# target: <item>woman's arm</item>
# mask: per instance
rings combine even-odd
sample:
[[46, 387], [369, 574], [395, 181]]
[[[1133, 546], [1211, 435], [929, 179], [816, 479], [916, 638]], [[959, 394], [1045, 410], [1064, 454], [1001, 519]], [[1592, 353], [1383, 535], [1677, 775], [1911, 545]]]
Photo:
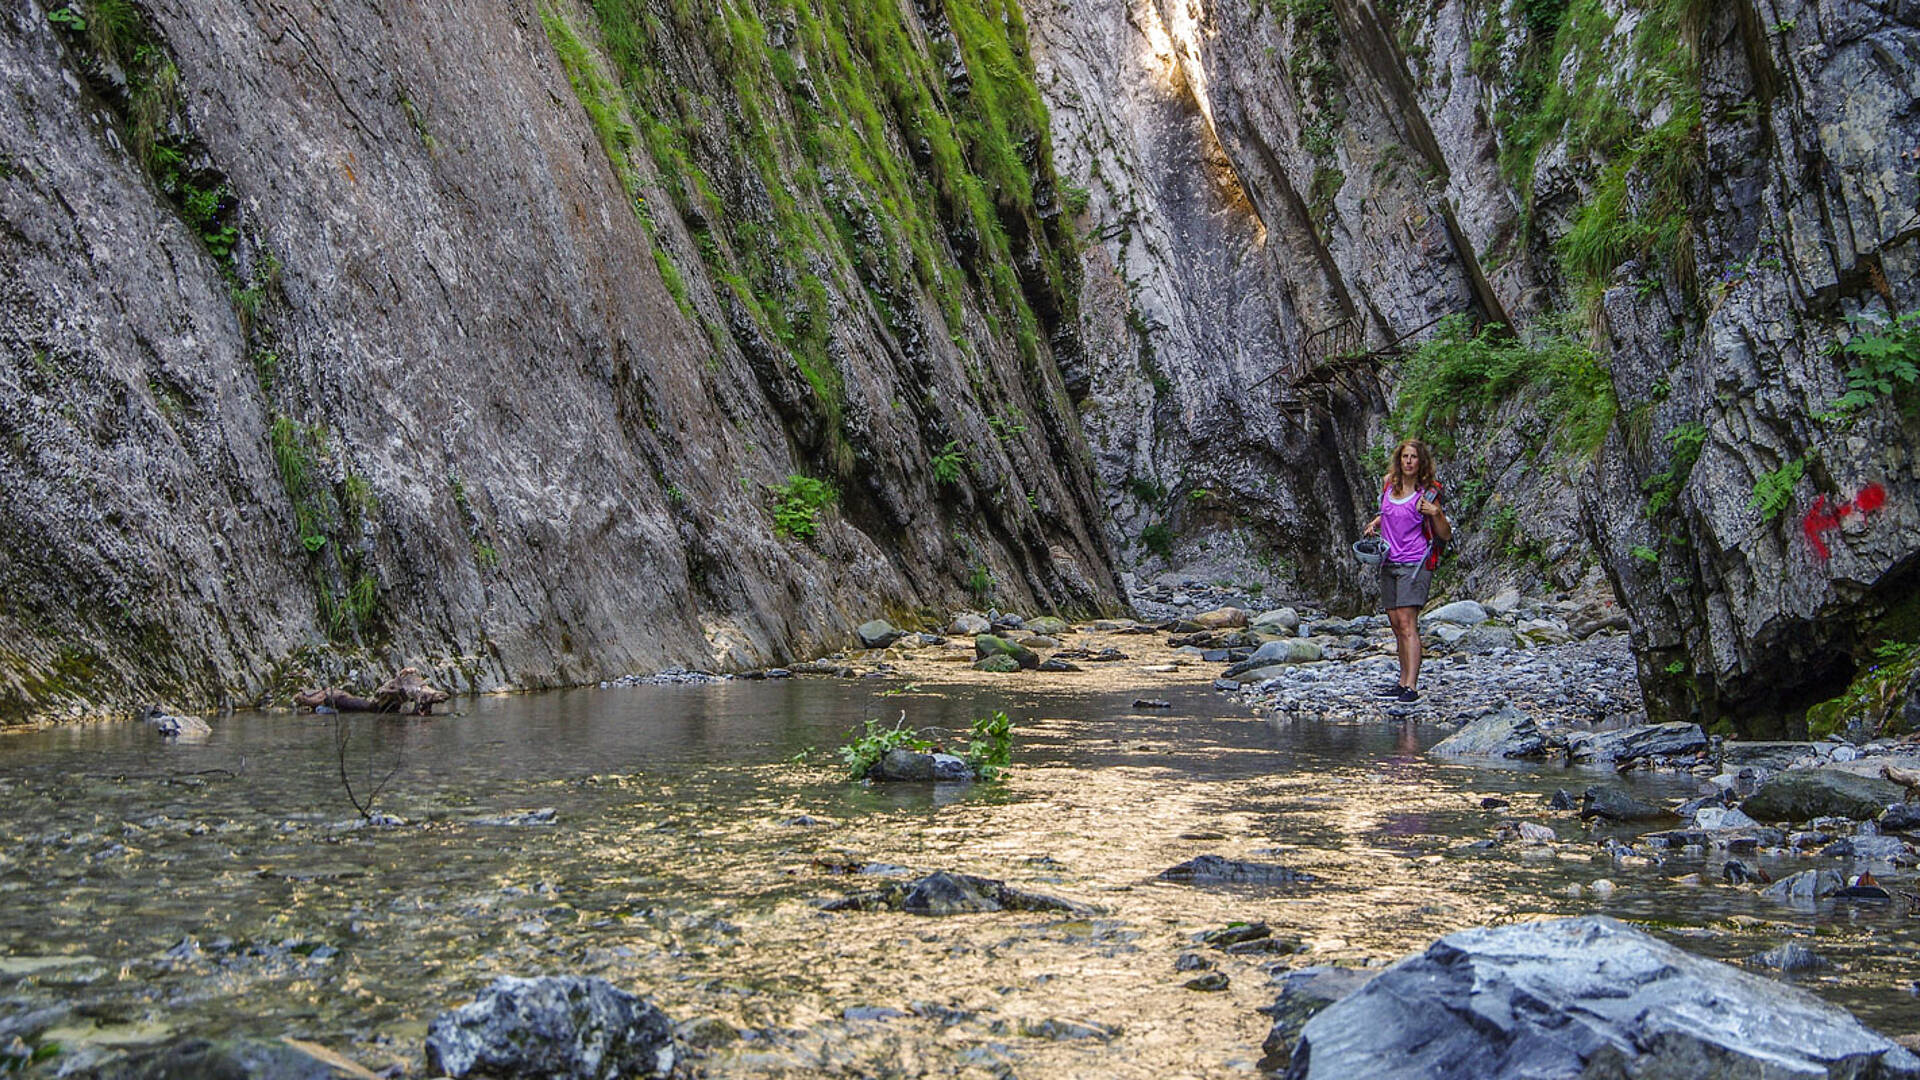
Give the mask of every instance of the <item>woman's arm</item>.
[[1451, 525], [1438, 502], [1423, 497], [1419, 506], [1420, 511], [1427, 515], [1431, 532], [1434, 538], [1443, 541], [1451, 541]]
[[1363, 536], [1372, 536], [1378, 531], [1381, 521], [1381, 517], [1376, 515], [1363, 529]]

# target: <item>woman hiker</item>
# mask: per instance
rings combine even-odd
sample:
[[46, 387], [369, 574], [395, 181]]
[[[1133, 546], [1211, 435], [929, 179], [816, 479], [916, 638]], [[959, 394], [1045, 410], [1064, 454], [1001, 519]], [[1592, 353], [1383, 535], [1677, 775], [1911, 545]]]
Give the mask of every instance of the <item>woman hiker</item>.
[[1438, 544], [1451, 539], [1451, 526], [1439, 504], [1440, 487], [1436, 480], [1431, 452], [1423, 440], [1407, 439], [1398, 446], [1383, 482], [1379, 514], [1364, 527], [1363, 535], [1383, 534], [1388, 549], [1380, 567], [1382, 602], [1396, 639], [1400, 671], [1399, 682], [1378, 691], [1380, 696], [1411, 704], [1419, 699], [1418, 681], [1422, 652], [1417, 619], [1428, 598], [1433, 570], [1438, 560]]

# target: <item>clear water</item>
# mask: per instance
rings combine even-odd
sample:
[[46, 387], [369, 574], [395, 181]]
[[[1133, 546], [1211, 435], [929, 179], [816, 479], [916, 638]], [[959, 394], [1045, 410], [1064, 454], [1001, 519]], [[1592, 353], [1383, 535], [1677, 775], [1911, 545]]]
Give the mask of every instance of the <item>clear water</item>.
[[[251, 713], [220, 720], [205, 743], [165, 744], [135, 724], [75, 727], [0, 738], [0, 995], [9, 1010], [59, 1002], [72, 1010], [46, 1037], [74, 1052], [190, 1034], [290, 1035], [326, 1045], [369, 1066], [422, 1074], [425, 1024], [501, 974], [594, 973], [656, 1001], [703, 1043], [711, 1075], [1224, 1075], [1256, 1069], [1272, 958], [1232, 958], [1195, 945], [1195, 934], [1237, 920], [1261, 919], [1310, 946], [1295, 962], [1386, 963], [1462, 926], [1594, 911], [1640, 922], [1700, 954], [1734, 960], [1798, 938], [1838, 965], [1800, 983], [1893, 1035], [1920, 1029], [1920, 930], [1908, 903], [1795, 911], [1720, 881], [1720, 856], [1623, 866], [1597, 854], [1600, 832], [1542, 808], [1554, 788], [1617, 782], [1652, 800], [1693, 792], [1690, 778], [1445, 765], [1422, 756], [1441, 732], [1398, 722], [1342, 726], [1269, 722], [1210, 692], [1155, 689], [1172, 710], [1134, 710], [1134, 693], [1010, 693], [982, 688], [884, 696], [885, 681], [795, 681], [570, 692], [461, 702], [462, 715], [422, 720], [352, 719], [342, 753], [331, 718]], [[845, 781], [827, 754], [865, 717], [963, 730], [972, 715], [996, 707], [1018, 719], [1014, 775], [994, 788], [868, 787]], [[927, 919], [892, 913], [820, 913], [814, 902], [880, 884], [869, 864], [973, 872], [1091, 906], [1091, 918], [1009, 913]], [[1288, 889], [1201, 889], [1155, 881], [1159, 870], [1207, 852], [1307, 869], [1318, 882]], [[1564, 842], [1554, 851], [1469, 850], [1511, 815], [1554, 825]], [[362, 829], [342, 787], [342, 761], [358, 792], [392, 771], [374, 806], [410, 824]], [[1198, 948], [1232, 979], [1223, 993], [1188, 991], [1174, 960]], [[474, 821], [550, 806], [555, 825], [487, 826]], [[1832, 860], [1754, 861], [1777, 877]], [[1618, 887], [1603, 899], [1589, 887], [1603, 877]]]

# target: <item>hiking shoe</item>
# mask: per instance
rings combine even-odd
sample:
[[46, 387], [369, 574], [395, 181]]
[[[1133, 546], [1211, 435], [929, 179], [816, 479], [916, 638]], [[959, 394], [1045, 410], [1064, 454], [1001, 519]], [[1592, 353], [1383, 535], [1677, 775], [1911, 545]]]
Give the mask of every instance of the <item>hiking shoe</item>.
[[1396, 698], [1406, 689], [1402, 685], [1397, 683], [1387, 685], [1376, 690], [1374, 695], [1386, 698]]
[[1417, 688], [1401, 688], [1397, 698], [1398, 701], [1403, 704], [1412, 704], [1418, 702], [1421, 696]]

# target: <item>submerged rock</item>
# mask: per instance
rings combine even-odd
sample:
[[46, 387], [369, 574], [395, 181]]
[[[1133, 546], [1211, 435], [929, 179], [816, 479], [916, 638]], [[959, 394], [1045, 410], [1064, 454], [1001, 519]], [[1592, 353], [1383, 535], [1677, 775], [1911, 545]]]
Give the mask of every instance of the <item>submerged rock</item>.
[[965, 782], [977, 779], [974, 770], [961, 758], [951, 754], [894, 748], [888, 751], [867, 773], [867, 778], [879, 781]]
[[915, 915], [938, 916], [1008, 910], [1084, 912], [1081, 906], [1058, 898], [1011, 888], [1002, 881], [969, 875], [939, 871], [910, 882], [895, 883], [883, 889], [849, 896], [820, 904], [822, 911], [848, 911], [896, 910]]
[[435, 1017], [429, 1028], [426, 1049], [428, 1067], [448, 1076], [524, 1076], [552, 1080], [623, 1080], [628, 1077], [665, 1077], [673, 1074], [679, 1058], [671, 1021], [653, 1005], [598, 978], [574, 976], [514, 977], [502, 976], [480, 993], [474, 1002]]
[[1679, 1077], [1783, 1077], [1920, 1078], [1920, 1058], [1809, 993], [1690, 954], [1607, 917], [1582, 917], [1462, 931], [1442, 938], [1420, 954], [1404, 959], [1305, 1023], [1286, 1075], [1291, 1080], [1362, 1077], [1374, 1080]]
[[1163, 880], [1200, 885], [1223, 884], [1283, 885], [1310, 882], [1317, 880], [1312, 874], [1278, 865], [1234, 860], [1207, 853], [1163, 871], [1158, 877]]
[[1669, 810], [1644, 801], [1616, 788], [1595, 786], [1587, 789], [1582, 795], [1579, 815], [1583, 820], [1597, 817], [1617, 821], [1636, 821], [1655, 820], [1673, 816]]
[[1532, 717], [1516, 709], [1509, 707], [1474, 721], [1432, 747], [1428, 753], [1440, 757], [1529, 758], [1543, 756], [1547, 748], [1546, 740]]
[[1755, 819], [1777, 821], [1804, 821], [1827, 816], [1866, 820], [1878, 817], [1892, 804], [1902, 801], [1906, 788], [1888, 781], [1870, 778], [1840, 768], [1790, 769], [1769, 778], [1740, 808]]
[[1832, 895], [1844, 887], [1844, 881], [1838, 873], [1825, 869], [1810, 869], [1792, 875], [1774, 883], [1762, 890], [1761, 895], [1773, 900], [1799, 904], [1810, 903], [1817, 899]]
[[168, 714], [155, 707], [150, 707], [141, 715], [144, 722], [164, 738], [174, 739], [183, 738], [191, 740], [210, 736], [211, 728], [205, 721], [197, 717]]
[[1802, 944], [1790, 942], [1751, 957], [1745, 962], [1750, 966], [1773, 969], [1789, 974], [1821, 969], [1833, 966], [1832, 962], [1820, 956]]

